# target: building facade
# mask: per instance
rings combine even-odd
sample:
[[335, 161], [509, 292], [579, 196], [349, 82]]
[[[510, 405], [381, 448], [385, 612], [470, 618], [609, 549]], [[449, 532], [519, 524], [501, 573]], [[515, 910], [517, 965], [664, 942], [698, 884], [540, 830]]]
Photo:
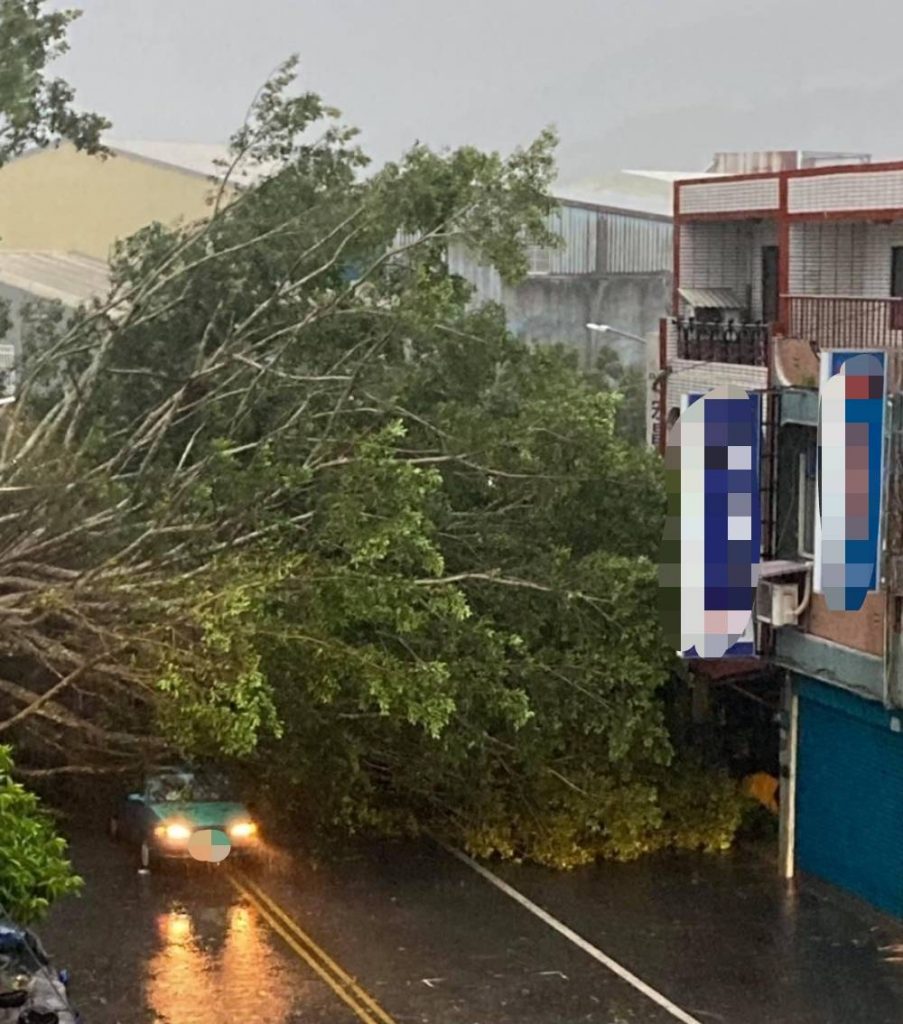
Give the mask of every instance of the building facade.
[[[549, 216], [548, 227], [563, 240], [560, 248], [532, 248], [528, 276], [518, 284], [506, 285], [494, 268], [481, 265], [463, 245], [452, 245], [449, 252], [449, 268], [476, 287], [476, 302], [498, 302], [505, 308], [510, 330], [526, 340], [540, 344], [558, 344], [577, 352], [580, 366], [592, 367], [600, 345], [615, 350], [624, 362], [645, 367], [648, 351], [629, 336], [656, 339], [660, 318], [670, 310], [672, 286], [673, 234], [669, 214], [609, 206], [588, 199], [561, 198], [559, 207]], [[601, 340], [599, 334], [587, 330], [586, 323], [604, 323], [616, 329]], [[670, 186], [660, 182], [661, 191]]]
[[[755, 613], [759, 665], [781, 677], [781, 861], [786, 876], [798, 868], [853, 892], [893, 914], [903, 916], [903, 667], [900, 648], [903, 607], [903, 448], [900, 443], [903, 334], [903, 164], [851, 162], [836, 166], [813, 166], [679, 182], [675, 187], [675, 264], [672, 317], [661, 324], [659, 370], [652, 399], [657, 444], [664, 445], [667, 426], [678, 416], [683, 396], [729, 382], [763, 394], [762, 495], [762, 559]], [[814, 585], [820, 360], [823, 353], [850, 351], [882, 351], [886, 369], [880, 561], [876, 586], [858, 611], [833, 611]]]
[[[29, 151], [0, 168], [0, 300], [9, 305], [12, 325], [0, 344], [0, 398], [9, 398], [14, 380], [13, 367], [20, 352], [23, 332], [22, 308], [38, 300], [58, 302], [71, 309], [109, 292], [109, 260], [115, 244], [155, 221], [167, 226], [206, 219], [228, 151], [224, 146], [186, 143], [104, 141], [110, 153], [102, 158], [77, 151], [70, 143]], [[236, 187], [224, 185], [222, 198], [227, 201], [236, 195]]]

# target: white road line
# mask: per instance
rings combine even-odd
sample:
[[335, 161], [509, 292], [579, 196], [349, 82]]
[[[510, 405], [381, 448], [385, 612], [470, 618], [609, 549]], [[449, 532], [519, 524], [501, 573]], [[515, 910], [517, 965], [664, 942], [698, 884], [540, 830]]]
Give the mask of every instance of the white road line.
[[441, 846], [450, 854], [479, 874], [487, 881], [611, 971], [684, 1024], [703, 1024], [699, 1020], [683, 1010], [606, 954], [486, 868], [460, 850], [440, 842]]

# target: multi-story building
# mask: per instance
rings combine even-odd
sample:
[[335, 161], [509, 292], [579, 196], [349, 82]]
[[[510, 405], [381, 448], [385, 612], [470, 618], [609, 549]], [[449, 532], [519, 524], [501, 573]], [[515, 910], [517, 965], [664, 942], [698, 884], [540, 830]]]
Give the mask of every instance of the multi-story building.
[[[665, 426], [676, 418], [686, 397], [729, 382], [763, 394], [762, 495], [762, 564], [756, 607], [758, 665], [778, 673], [783, 687], [781, 722], [781, 863], [786, 876], [797, 867], [854, 892], [894, 914], [903, 916], [903, 659], [900, 654], [903, 607], [903, 449], [900, 438], [903, 404], [903, 163], [850, 162], [832, 167], [779, 164], [777, 170], [677, 182], [674, 193], [675, 263], [672, 318], [662, 322], [659, 371], [653, 396], [657, 443], [664, 444]], [[815, 547], [819, 354], [831, 350], [882, 350], [887, 368], [881, 556], [877, 588], [858, 611], [832, 611], [811, 584]], [[735, 667], [755, 672], [755, 663]]]

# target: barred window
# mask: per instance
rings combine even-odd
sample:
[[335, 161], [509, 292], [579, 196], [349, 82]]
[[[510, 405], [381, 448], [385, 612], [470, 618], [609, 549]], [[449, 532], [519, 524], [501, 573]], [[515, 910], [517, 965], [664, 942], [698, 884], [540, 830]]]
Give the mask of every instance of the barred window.
[[528, 263], [528, 273], [539, 275], [549, 275], [552, 271], [552, 249], [547, 247], [535, 246], [529, 246], [527, 251]]
[[803, 557], [810, 558], [814, 557], [814, 539], [815, 521], [817, 513], [816, 500], [817, 445], [813, 443], [808, 446], [807, 450], [799, 454], [798, 489], [798, 554]]

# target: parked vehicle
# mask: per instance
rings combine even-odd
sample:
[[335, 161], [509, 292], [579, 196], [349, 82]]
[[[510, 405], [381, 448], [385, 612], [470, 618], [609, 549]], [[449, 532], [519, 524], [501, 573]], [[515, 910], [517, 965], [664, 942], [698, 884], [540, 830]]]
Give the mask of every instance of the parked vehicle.
[[64, 971], [56, 972], [37, 937], [29, 930], [16, 925], [4, 916], [0, 916], [0, 1024], [81, 1024], [81, 1017], [71, 1006], [68, 995], [68, 973]]
[[244, 803], [236, 799], [227, 781], [217, 774], [181, 766], [156, 769], [146, 776], [140, 789], [123, 799], [111, 817], [109, 827], [111, 837], [138, 846], [140, 867], [148, 869], [155, 858], [185, 858], [192, 855], [189, 848], [193, 835], [201, 830], [227, 837], [231, 855], [248, 856], [259, 850], [258, 827]]

